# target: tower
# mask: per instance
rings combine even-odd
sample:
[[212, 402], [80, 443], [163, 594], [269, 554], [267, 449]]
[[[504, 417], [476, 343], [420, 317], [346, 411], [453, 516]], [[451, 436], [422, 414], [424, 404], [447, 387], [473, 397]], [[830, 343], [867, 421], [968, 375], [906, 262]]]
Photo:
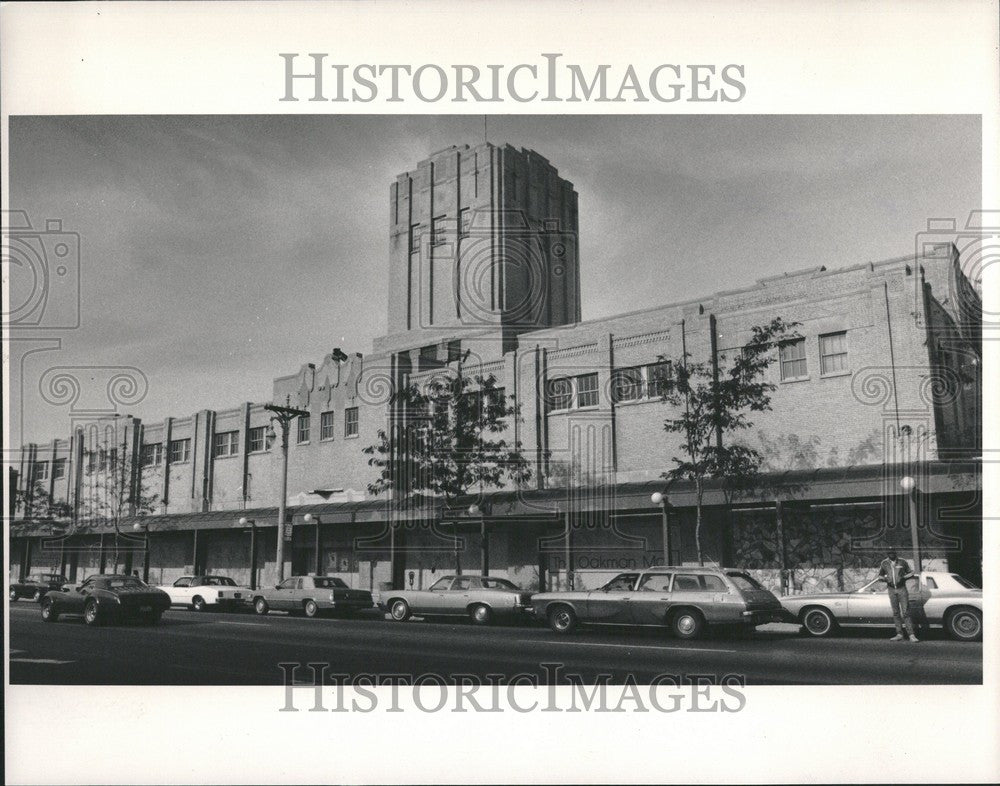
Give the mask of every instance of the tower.
[[459, 339], [471, 333], [499, 333], [504, 349], [513, 345], [521, 332], [580, 321], [577, 192], [546, 159], [534, 151], [487, 143], [474, 146], [452, 146], [436, 153], [396, 178], [390, 189], [390, 250], [388, 334], [379, 344], [393, 351]]

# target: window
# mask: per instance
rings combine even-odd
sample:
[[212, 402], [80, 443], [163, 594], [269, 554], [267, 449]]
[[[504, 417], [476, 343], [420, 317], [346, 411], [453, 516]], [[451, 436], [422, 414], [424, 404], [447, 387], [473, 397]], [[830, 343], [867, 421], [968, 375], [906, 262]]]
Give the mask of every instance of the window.
[[410, 252], [413, 253], [419, 252], [420, 244], [420, 226], [419, 223], [410, 225], [409, 241], [410, 247]]
[[638, 577], [638, 573], [628, 573], [617, 576], [601, 588], [605, 591], [627, 591], [632, 590]]
[[173, 585], [175, 587], [190, 587], [192, 581], [191, 577], [183, 577], [176, 580]]
[[104, 448], [100, 448], [98, 451], [97, 467], [99, 471], [104, 471], [107, 467], [107, 453]]
[[262, 426], [258, 427], [253, 427], [249, 429], [249, 452], [262, 452], [267, 449], [266, 442], [266, 427]]
[[750, 576], [744, 573], [733, 573], [726, 574], [739, 590], [764, 590], [763, 586]]
[[117, 448], [113, 448], [108, 451], [108, 465], [109, 469], [116, 469], [118, 466], [118, 461], [117, 463], [118, 455]]
[[85, 451], [85, 457], [86, 473], [93, 473], [95, 469], [96, 465], [96, 457], [94, 451]]
[[644, 387], [641, 367], [615, 369], [612, 379], [612, 400], [616, 403], [640, 400], [643, 396]]
[[320, 437], [321, 441], [333, 440], [334, 436], [334, 411], [328, 411], [321, 414], [321, 432]]
[[597, 406], [599, 401], [598, 392], [598, 373], [580, 375], [576, 378], [577, 386], [577, 407], [581, 407]]
[[162, 443], [143, 443], [141, 450], [141, 466], [152, 466], [159, 465], [162, 461]]
[[647, 396], [650, 398], [660, 398], [667, 392], [668, 384], [672, 375], [671, 363], [667, 360], [645, 366], [647, 378]]
[[357, 407], [350, 407], [345, 409], [345, 422], [344, 429], [345, 437], [354, 437], [358, 436], [359, 430], [359, 412]]
[[568, 378], [556, 378], [548, 381], [548, 399], [552, 410], [562, 410], [569, 409], [571, 405], [573, 395], [572, 384], [572, 380]]
[[701, 591], [702, 587], [698, 575], [677, 575], [674, 580], [673, 591]]
[[189, 461], [190, 457], [190, 437], [184, 439], [172, 440], [170, 443], [170, 463], [183, 463]]
[[638, 588], [640, 591], [659, 592], [665, 592], [669, 590], [671, 574], [646, 574], [643, 578]]
[[214, 457], [223, 457], [238, 455], [238, 449], [239, 431], [230, 431], [216, 434], [214, 438]]
[[714, 575], [703, 575], [701, 578], [705, 590], [713, 592], [727, 592], [728, 588], [721, 577]]
[[819, 336], [820, 361], [821, 365], [821, 375], [834, 374], [847, 371], [847, 338], [846, 331]]
[[459, 238], [465, 238], [470, 237], [472, 220], [472, 213], [470, 209], [466, 208], [459, 211]]
[[807, 363], [805, 353], [805, 339], [801, 338], [781, 343], [779, 347], [780, 377], [783, 381], [807, 378]]
[[936, 581], [932, 578], [928, 576], [925, 580], [926, 581], [926, 585], [928, 589], [938, 589]]
[[438, 591], [447, 590], [450, 588], [453, 577], [447, 576], [449, 577], [443, 577], [434, 583], [429, 589], [431, 591]]
[[65, 477], [66, 473], [66, 459], [57, 459], [53, 461], [52, 468], [52, 477], [57, 480]]
[[49, 476], [49, 467], [48, 462], [37, 462], [33, 465], [32, 474], [32, 478], [34, 483], [47, 480]]
[[298, 416], [297, 423], [297, 443], [299, 444], [308, 443], [310, 439], [310, 416], [308, 415]]
[[462, 590], [479, 589], [478, 582], [475, 582], [473, 578], [468, 576], [461, 576], [456, 578], [452, 586], [452, 590]]
[[433, 218], [431, 224], [431, 246], [438, 246], [443, 245], [446, 241], [446, 230], [445, 228], [446, 220], [445, 216], [441, 215]]
[[277, 584], [277, 589], [294, 589], [296, 585], [297, 579], [295, 578], [284, 579], [278, 586]]

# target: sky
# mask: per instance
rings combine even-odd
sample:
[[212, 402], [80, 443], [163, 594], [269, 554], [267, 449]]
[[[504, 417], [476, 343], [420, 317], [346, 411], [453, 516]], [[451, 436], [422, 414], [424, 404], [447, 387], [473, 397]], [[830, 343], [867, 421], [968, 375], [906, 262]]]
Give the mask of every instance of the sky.
[[[335, 346], [366, 354], [386, 326], [390, 183], [431, 153], [453, 144], [479, 143], [485, 134], [483, 116], [101, 116], [12, 118], [9, 137], [10, 208], [27, 211], [35, 228], [54, 218], [80, 237], [80, 326], [57, 333], [60, 347], [20, 357], [32, 342], [14, 342], [11, 371], [14, 440], [45, 441], [70, 432], [67, 407], [40, 397], [38, 380], [52, 366], [129, 366], [142, 369], [149, 391], [126, 412], [149, 420], [270, 400], [273, 378], [296, 372], [302, 363], [317, 362]], [[929, 218], [964, 218], [981, 204], [981, 130], [977, 116], [566, 116], [491, 116], [485, 126], [488, 140], [537, 150], [578, 190], [583, 319], [592, 319], [754, 284], [760, 278], [802, 268], [843, 266], [908, 254]]]

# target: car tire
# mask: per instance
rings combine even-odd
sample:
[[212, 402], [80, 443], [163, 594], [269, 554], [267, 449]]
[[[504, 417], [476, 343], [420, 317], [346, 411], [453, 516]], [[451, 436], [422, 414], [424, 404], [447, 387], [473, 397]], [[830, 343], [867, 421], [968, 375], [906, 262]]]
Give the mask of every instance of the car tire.
[[963, 641], [976, 641], [982, 639], [982, 615], [978, 610], [970, 608], [960, 608], [948, 612], [944, 621], [947, 634], [953, 639]]
[[491, 624], [493, 620], [493, 614], [491, 609], [484, 604], [476, 604], [469, 611], [470, 617], [473, 623], [478, 625], [487, 626]]
[[560, 605], [549, 609], [547, 613], [547, 618], [550, 629], [557, 633], [565, 635], [573, 632], [577, 625], [577, 619], [575, 614], [570, 607], [564, 605]]
[[55, 608], [54, 600], [48, 599], [43, 601], [41, 609], [41, 617], [44, 622], [56, 622], [59, 617], [59, 613]]
[[825, 637], [832, 636], [838, 629], [837, 623], [831, 612], [822, 607], [812, 607], [804, 610], [801, 615], [801, 621], [804, 632], [813, 637]]
[[204, 612], [206, 609], [206, 601], [199, 595], [195, 595], [192, 599], [191, 607], [193, 611], [200, 612]]
[[154, 625], [158, 624], [162, 616], [162, 612], [155, 611], [143, 615], [140, 620], [143, 625]]
[[44, 596], [44, 592], [40, 589], [36, 589], [32, 597], [33, 601], [37, 602], [41, 602], [41, 601]]
[[310, 599], [303, 604], [303, 611], [306, 617], [313, 618], [319, 614], [319, 608], [314, 600]]
[[687, 640], [697, 639], [703, 634], [705, 626], [705, 621], [701, 613], [696, 610], [682, 609], [671, 616], [670, 626], [673, 633], [676, 638]]
[[89, 626], [99, 626], [102, 621], [100, 610], [96, 601], [91, 599], [86, 602], [84, 609], [84, 622]]
[[254, 601], [254, 610], [257, 615], [267, 615], [269, 611], [269, 607], [266, 600], [262, 597], [257, 597]]
[[17, 590], [12, 587], [9, 592], [9, 597], [10, 601], [17, 601], [19, 597]]
[[411, 615], [410, 608], [405, 600], [397, 599], [391, 604], [390, 611], [390, 615], [394, 621], [403, 622], [409, 619]]

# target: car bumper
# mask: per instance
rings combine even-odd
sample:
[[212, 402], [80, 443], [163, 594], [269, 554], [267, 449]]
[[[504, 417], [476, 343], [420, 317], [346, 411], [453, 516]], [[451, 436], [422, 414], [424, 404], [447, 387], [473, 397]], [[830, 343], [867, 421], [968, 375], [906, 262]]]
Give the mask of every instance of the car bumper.
[[747, 610], [742, 612], [742, 623], [748, 625], [754, 626], [777, 622], [785, 621], [784, 612], [780, 609], [772, 610]]

